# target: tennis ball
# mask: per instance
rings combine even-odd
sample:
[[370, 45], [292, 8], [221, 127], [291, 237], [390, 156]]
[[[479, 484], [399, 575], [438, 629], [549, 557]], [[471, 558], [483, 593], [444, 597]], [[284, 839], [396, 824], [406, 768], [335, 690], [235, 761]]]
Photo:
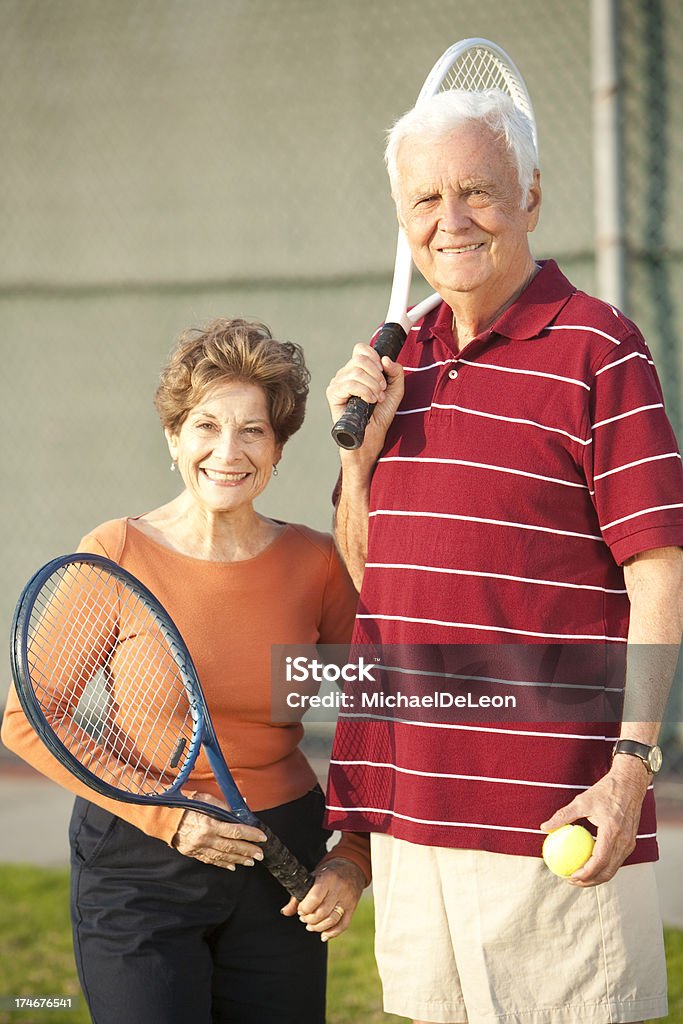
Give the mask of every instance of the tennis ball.
[[593, 837], [582, 825], [567, 824], [549, 833], [543, 842], [542, 855], [548, 868], [555, 874], [561, 877], [568, 877], [584, 865], [591, 855], [595, 841]]

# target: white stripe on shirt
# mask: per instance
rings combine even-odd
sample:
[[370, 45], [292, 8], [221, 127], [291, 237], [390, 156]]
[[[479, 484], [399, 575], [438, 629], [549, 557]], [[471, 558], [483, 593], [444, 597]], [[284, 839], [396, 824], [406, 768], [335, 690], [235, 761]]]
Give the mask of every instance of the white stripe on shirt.
[[479, 361], [475, 362], [460, 357], [459, 362], [471, 366], [501, 372], [551, 379], [581, 387], [590, 392], [590, 386], [583, 381], [554, 374], [539, 371], [527, 370], [496, 365]]
[[509, 778], [501, 778], [454, 773], [436, 772], [406, 768], [390, 762], [377, 762], [365, 760], [330, 759], [330, 764], [342, 766], [357, 766], [390, 769], [402, 774], [431, 778], [496, 783], [511, 785], [582, 791], [589, 789], [591, 784], [582, 785], [524, 780]]
[[650, 411], [664, 408], [663, 403], [657, 403], [655, 404], [639, 407], [635, 409], [595, 423], [592, 428], [594, 430], [605, 425], [627, 418], [645, 411]]
[[507, 574], [450, 568], [407, 563], [391, 563], [369, 562], [365, 564], [365, 568], [384, 569], [382, 568], [413, 570], [428, 572], [498, 579], [514, 582], [537, 585], [595, 591], [610, 594], [627, 594], [627, 589], [613, 589], [592, 585], [585, 585], [568, 582], [535, 578], [521, 577]]
[[[484, 829], [491, 831], [495, 831], [547, 835], [542, 830], [508, 826], [502, 826], [472, 822], [460, 822], [418, 818], [400, 813], [392, 809], [354, 806], [344, 807], [346, 806], [327, 804], [327, 810], [334, 812], [376, 813], [389, 816], [418, 824], [444, 826], [458, 828]], [[638, 834], [635, 840], [653, 838], [657, 833], [650, 834]]]
[[426, 412], [433, 408], [447, 411], [451, 410], [474, 416], [478, 416], [500, 422], [527, 425], [549, 432], [560, 434], [581, 445], [588, 445], [592, 444], [592, 438], [584, 439], [575, 436], [564, 430], [531, 420], [494, 414], [475, 409], [464, 407], [454, 404], [443, 404], [434, 402], [429, 406], [396, 411], [396, 415], [405, 415]]
[[613, 527], [629, 520], [655, 512], [664, 511], [680, 508], [683, 508], [683, 503], [676, 503], [668, 505], [652, 507], [621, 518], [610, 523], [606, 524], [601, 528], [604, 530], [609, 529]]
[[604, 542], [602, 535], [591, 535], [571, 531], [559, 530], [544, 526], [515, 522], [511, 522], [451, 513], [378, 509], [369, 513], [368, 518], [372, 518], [383, 515], [388, 516], [412, 518], [434, 518], [477, 523], [547, 533], [559, 536], [565, 536], [588, 540]]
[[547, 331], [563, 330], [582, 331], [598, 335], [610, 341], [619, 347], [621, 343], [619, 340], [605, 332], [597, 328], [585, 325], [553, 325], [546, 328]]
[[608, 370], [612, 369], [634, 358], [640, 358], [646, 361], [650, 365], [654, 367], [654, 361], [647, 356], [646, 354], [638, 352], [633, 352], [611, 363], [605, 365], [595, 372], [595, 378]]
[[413, 727], [440, 729], [491, 734], [499, 734], [509, 736], [598, 741], [612, 745], [619, 739], [617, 723], [615, 725], [615, 734], [610, 736], [599, 734], [578, 734], [537, 730], [503, 728], [490, 726], [470, 725], [459, 723], [437, 723], [403, 718], [395, 715], [383, 715], [366, 712], [349, 712], [342, 709], [339, 713], [339, 719], [358, 719], [372, 721], [392, 722], [398, 725]]
[[524, 477], [574, 488], [588, 490], [587, 484], [536, 474], [513, 468], [458, 459], [426, 457], [386, 456], [379, 459], [379, 463], [401, 462], [432, 464], [455, 465]]
[[623, 694], [623, 687], [607, 687], [603, 685], [589, 685], [581, 683], [564, 683], [554, 681], [550, 684], [546, 681], [529, 681], [483, 676], [471, 673], [438, 672], [431, 670], [391, 665], [379, 660], [373, 663], [373, 668], [397, 675], [405, 675], [411, 678], [430, 679], [436, 678], [441, 679], [493, 684], [509, 687], [535, 689], [546, 688], [551, 684], [554, 691], [558, 689], [576, 690], [585, 694], [589, 692], [601, 694]]
[[604, 478], [644, 464], [671, 458], [681, 459], [679, 452], [672, 452], [635, 461], [594, 476], [594, 480], [599, 480]]
[[329, 811], [336, 812], [375, 813], [393, 817], [417, 824], [466, 828], [487, 829], [485, 830], [545, 835], [540, 829], [532, 829], [520, 827], [504, 826], [467, 822], [448, 821], [418, 818], [403, 814], [392, 809], [360, 806], [352, 806], [348, 807], [330, 804], [326, 806]]
[[384, 614], [375, 612], [371, 614], [357, 614], [356, 618], [361, 619], [408, 622], [440, 626], [450, 628], [483, 631], [558, 640], [576, 640], [605, 641], [623, 643], [627, 642], [625, 637], [596, 634], [559, 634], [517, 629], [491, 624], [483, 624], [426, 618]]
[[441, 366], [443, 366], [458, 362], [457, 358], [448, 358], [450, 359], [440, 360], [424, 366], [412, 366], [406, 365], [403, 367], [404, 371], [412, 373], [422, 372]]

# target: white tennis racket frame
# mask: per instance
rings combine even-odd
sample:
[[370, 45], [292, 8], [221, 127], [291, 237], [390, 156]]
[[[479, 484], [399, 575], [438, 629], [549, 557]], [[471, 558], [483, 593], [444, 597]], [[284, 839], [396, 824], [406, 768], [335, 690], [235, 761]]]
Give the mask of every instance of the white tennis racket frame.
[[[471, 92], [496, 88], [507, 93], [517, 107], [531, 120], [534, 145], [537, 153], [537, 136], [532, 104], [521, 74], [503, 49], [487, 40], [478, 38], [469, 38], [456, 43], [447, 49], [430, 71], [417, 98], [416, 106], [441, 91], [456, 88]], [[391, 292], [386, 320], [373, 339], [376, 354], [396, 359], [409, 332], [414, 324], [443, 300], [438, 293], [434, 293], [408, 311], [413, 267], [412, 255], [404, 231], [399, 228]], [[339, 447], [350, 450], [359, 448], [363, 443], [366, 429], [374, 407], [357, 396], [350, 396], [343, 413], [332, 428], [332, 435]]]
[[[448, 48], [433, 66], [420, 91], [415, 105], [437, 94], [446, 83], [449, 90], [453, 86], [448, 77], [454, 64], [468, 51], [484, 50], [492, 58], [497, 70], [504, 80], [508, 93], [515, 104], [531, 121], [534, 145], [538, 155], [537, 129], [532, 103], [521, 73], [506, 52], [496, 44], [483, 38], [474, 37], [459, 41]], [[407, 311], [413, 270], [412, 256], [405, 232], [399, 227], [394, 272], [386, 322], [399, 323], [407, 333], [413, 325], [441, 302], [443, 298], [437, 293], [432, 294]], [[468, 83], [461, 86], [469, 91], [482, 91]], [[482, 81], [482, 88], [492, 88], [491, 82]]]

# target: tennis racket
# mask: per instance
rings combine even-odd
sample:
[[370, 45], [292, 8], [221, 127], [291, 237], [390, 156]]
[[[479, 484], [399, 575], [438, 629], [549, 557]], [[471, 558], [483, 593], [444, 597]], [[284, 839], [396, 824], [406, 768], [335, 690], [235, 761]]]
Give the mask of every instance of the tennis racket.
[[[530, 120], [533, 132], [534, 146], [538, 149], [535, 119], [531, 100], [520, 72], [504, 50], [490, 41], [479, 38], [469, 38], [456, 43], [446, 50], [432, 68], [419, 93], [416, 104], [441, 92], [455, 89], [474, 92], [496, 89], [508, 94], [515, 104]], [[386, 355], [395, 361], [411, 327], [415, 323], [442, 301], [440, 295], [434, 293], [408, 311], [412, 271], [412, 258], [408, 242], [403, 230], [399, 228], [392, 286], [386, 320], [376, 336], [374, 347], [380, 358]], [[332, 429], [332, 435], [339, 446], [346, 449], [356, 449], [362, 445], [366, 428], [374, 406], [355, 396], [349, 399], [343, 414]]]
[[[33, 575], [21, 595], [14, 614], [11, 637], [11, 665], [18, 697], [29, 722], [50, 752], [76, 778], [102, 796], [135, 804], [155, 804], [197, 810], [218, 820], [258, 827], [266, 834], [263, 864], [288, 892], [301, 901], [313, 883], [313, 877], [262, 821], [249, 809], [233, 780], [219, 746], [195, 667], [177, 627], [155, 596], [129, 572], [102, 556], [76, 553], [54, 559]], [[183, 795], [182, 788], [196, 764], [212, 772], [231, 811]]]

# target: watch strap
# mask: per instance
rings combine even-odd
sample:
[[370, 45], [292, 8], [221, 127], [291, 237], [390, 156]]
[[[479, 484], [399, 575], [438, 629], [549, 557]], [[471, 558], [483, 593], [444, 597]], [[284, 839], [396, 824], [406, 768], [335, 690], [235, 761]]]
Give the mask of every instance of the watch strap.
[[651, 756], [652, 751], [660, 749], [655, 746], [628, 739], [620, 739], [615, 743], [612, 754], [613, 758], [616, 754], [626, 754], [638, 757], [645, 765], [648, 771], [652, 774], [653, 770], [651, 763]]

